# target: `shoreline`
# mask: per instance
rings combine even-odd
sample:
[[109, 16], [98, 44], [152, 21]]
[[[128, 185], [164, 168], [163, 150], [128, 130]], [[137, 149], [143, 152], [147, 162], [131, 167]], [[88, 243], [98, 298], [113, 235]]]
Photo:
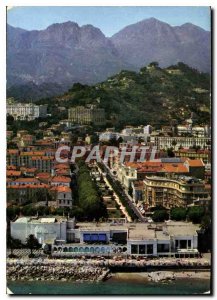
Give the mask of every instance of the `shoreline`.
[[[152, 281], [155, 282], [168, 281], [180, 279], [197, 279], [210, 280], [211, 276], [211, 272], [205, 271], [181, 271], [175, 270], [173, 271], [166, 271], [146, 272], [137, 272], [133, 273], [127, 272], [123, 272], [112, 273], [108, 281], [115, 282], [119, 281], [130, 282], [148, 282]], [[151, 275], [156, 275], [158, 274], [168, 279], [163, 280], [159, 280], [155, 281], [151, 280]], [[170, 279], [170, 277], [172, 277], [175, 279]]]
[[[161, 260], [140, 261], [132, 260], [128, 261], [126, 266], [126, 261], [88, 259], [66, 259], [7, 259], [7, 281], [17, 281], [21, 280], [26, 281], [64, 281], [87, 282], [94, 282], [122, 280], [131, 281], [151, 281], [155, 282], [175, 280], [181, 278], [186, 279], [190, 278], [201, 279], [210, 279], [210, 275], [211, 273], [209, 264], [205, 264], [203, 269], [201, 264], [201, 260], [173, 260], [175, 259], [168, 260], [167, 264]], [[177, 261], [179, 262], [179, 266], [177, 268]], [[144, 265], [149, 266], [144, 269]]]

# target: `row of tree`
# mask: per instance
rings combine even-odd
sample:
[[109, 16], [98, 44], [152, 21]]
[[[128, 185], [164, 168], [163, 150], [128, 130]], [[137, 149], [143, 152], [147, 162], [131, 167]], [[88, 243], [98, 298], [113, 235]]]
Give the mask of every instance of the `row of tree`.
[[15, 239], [10, 236], [7, 239], [7, 248], [11, 250], [11, 252], [9, 256], [11, 258], [15, 257], [14, 252], [13, 253], [14, 249], [17, 249], [26, 248], [30, 249], [30, 253], [29, 258], [34, 257], [33, 250], [36, 249], [40, 249], [41, 247], [41, 245], [37, 239], [33, 234], [30, 234], [26, 240], [26, 243], [24, 244], [23, 245], [19, 239]]
[[88, 167], [82, 159], [78, 163], [78, 168], [79, 168], [77, 180], [78, 188], [78, 205], [83, 211], [86, 218], [86, 220], [90, 221], [95, 220], [93, 219], [98, 220], [102, 217], [107, 217], [107, 209], [100, 196], [96, 184], [92, 178], [90, 174], [90, 171]]
[[207, 219], [210, 215], [209, 212], [206, 212], [205, 208], [201, 206], [195, 206], [187, 208], [181, 207], [176, 207], [171, 209], [170, 214], [165, 208], [161, 207], [156, 208], [152, 216], [153, 221], [156, 222], [162, 222], [169, 219], [176, 221], [190, 221], [196, 224], [205, 224], [206, 221], [207, 223]]

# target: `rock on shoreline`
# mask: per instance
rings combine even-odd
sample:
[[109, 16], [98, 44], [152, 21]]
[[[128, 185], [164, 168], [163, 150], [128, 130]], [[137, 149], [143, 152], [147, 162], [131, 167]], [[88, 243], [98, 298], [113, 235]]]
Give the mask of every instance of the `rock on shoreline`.
[[91, 282], [104, 280], [108, 273], [109, 273], [109, 269], [104, 268], [100, 267], [88, 266], [73, 266], [68, 264], [52, 265], [42, 263], [37, 265], [38, 264], [27, 263], [24, 265], [15, 262], [11, 263], [7, 266], [7, 279], [13, 281], [19, 280], [30, 281], [53, 281], [57, 280], [66, 281], [77, 281], [82, 282], [87, 281]]
[[[113, 267], [134, 267], [141, 268], [145, 266], [151, 266], [156, 268], [158, 266], [173, 266], [177, 269], [177, 263], [179, 267], [190, 266], [194, 268], [199, 268], [202, 266], [209, 268], [210, 264], [209, 261], [197, 259], [185, 260], [176, 259], [158, 260], [141, 260], [137, 261], [132, 259], [128, 260], [122, 259], [123, 260], [107, 259], [87, 259], [83, 258], [77, 259], [54, 259], [41, 258], [37, 259], [7, 259], [7, 279], [13, 281], [19, 280], [32, 281], [38, 280], [47, 281], [53, 281], [57, 280], [66, 281], [77, 281], [82, 282], [86, 281], [93, 282], [105, 280], [108, 276]], [[155, 281], [173, 280], [174, 276], [169, 273], [175, 274], [176, 278], [178, 273], [161, 271], [155, 272], [147, 273], [147, 279]]]

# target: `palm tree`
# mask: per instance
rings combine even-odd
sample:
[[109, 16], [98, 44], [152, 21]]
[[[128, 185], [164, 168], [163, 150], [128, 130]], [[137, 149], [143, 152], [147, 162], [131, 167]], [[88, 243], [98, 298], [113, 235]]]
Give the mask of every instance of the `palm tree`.
[[30, 234], [26, 240], [26, 244], [28, 248], [29, 248], [31, 252], [30, 256], [32, 257], [33, 255], [33, 249], [37, 249], [41, 246], [40, 245], [36, 237], [32, 234]]

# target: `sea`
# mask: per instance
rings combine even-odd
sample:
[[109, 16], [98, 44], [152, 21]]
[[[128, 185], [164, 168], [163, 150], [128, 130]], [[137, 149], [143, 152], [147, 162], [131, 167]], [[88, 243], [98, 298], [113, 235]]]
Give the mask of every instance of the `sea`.
[[109, 280], [104, 282], [94, 283], [67, 282], [31, 281], [26, 282], [22, 281], [16, 281], [8, 282], [8, 287], [13, 294], [18, 295], [26, 295], [30, 294], [35, 295], [187, 295], [202, 294], [207, 293], [210, 289], [210, 280], [198, 279], [191, 279], [177, 279], [173, 281], [165, 283], [144, 282], [114, 281]]

